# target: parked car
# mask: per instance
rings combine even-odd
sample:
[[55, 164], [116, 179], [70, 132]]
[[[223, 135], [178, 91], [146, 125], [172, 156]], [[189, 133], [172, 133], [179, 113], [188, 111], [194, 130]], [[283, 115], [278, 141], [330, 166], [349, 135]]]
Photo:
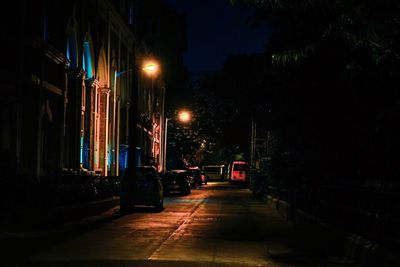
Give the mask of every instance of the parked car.
[[[128, 168], [123, 175], [123, 183], [121, 195], [121, 209], [133, 208], [136, 205], [141, 205], [154, 206], [158, 210], [163, 210], [163, 186], [159, 175], [157, 171], [154, 167], [150, 166], [146, 166], [142, 167], [137, 167], [135, 175], [130, 172]], [[132, 198], [128, 195], [133, 195], [133, 198]]]
[[175, 172], [167, 171], [162, 177], [162, 182], [164, 189], [164, 193], [167, 194], [177, 192], [183, 195], [187, 195], [191, 193], [191, 186], [190, 181], [187, 176], [185, 172]]
[[232, 161], [228, 168], [228, 179], [229, 183], [236, 183], [240, 182], [241, 183], [245, 183], [247, 182], [249, 167], [248, 163], [245, 161]]
[[174, 173], [182, 173], [186, 178], [189, 183], [190, 187], [190, 188], [194, 188], [196, 184], [195, 177], [190, 173], [186, 170], [172, 170], [169, 172]]
[[203, 178], [200, 167], [195, 166], [197, 167], [188, 167], [187, 171], [190, 176], [194, 176], [193, 177], [195, 181], [195, 184], [200, 185], [202, 185], [204, 183], [205, 175]]
[[208, 178], [204, 171], [201, 171], [200, 176], [201, 174], [201, 180], [203, 184], [207, 185], [208, 179]]

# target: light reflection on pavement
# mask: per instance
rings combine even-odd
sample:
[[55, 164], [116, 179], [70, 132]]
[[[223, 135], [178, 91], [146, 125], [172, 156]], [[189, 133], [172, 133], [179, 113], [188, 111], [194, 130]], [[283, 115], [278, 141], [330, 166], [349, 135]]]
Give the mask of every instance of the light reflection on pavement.
[[243, 187], [230, 185], [223, 182], [211, 182], [200, 189], [194, 189], [189, 196], [172, 196], [165, 199], [165, 210], [158, 213], [147, 207], [136, 208], [134, 212], [109, 222], [96, 229], [91, 230], [52, 246], [34, 255], [29, 266], [185, 266], [304, 266], [302, 262], [298, 265], [294, 262], [279, 262], [272, 260], [271, 254], [293, 253], [293, 247], [302, 247], [302, 243], [308, 236], [295, 228], [292, 224], [281, 218], [276, 211], [268, 207], [260, 200], [252, 198], [249, 190]]

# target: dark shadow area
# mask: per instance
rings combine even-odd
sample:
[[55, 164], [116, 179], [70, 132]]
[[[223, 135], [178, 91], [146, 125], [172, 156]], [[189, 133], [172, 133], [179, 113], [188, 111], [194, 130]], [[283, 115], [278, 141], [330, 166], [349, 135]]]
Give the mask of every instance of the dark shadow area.
[[245, 267], [250, 265], [246, 265], [239, 263], [227, 263], [208, 261], [167, 261], [145, 260], [113, 260], [115, 261], [108, 260], [103, 261], [79, 261], [59, 262], [55, 261], [45, 262], [29, 263], [26, 267], [37, 267], [41, 266], [46, 267], [60, 266], [67, 267], [80, 266], [91, 267], [108, 267], [112, 266], [125, 267], [133, 267], [131, 266], [140, 267], [149, 267], [153, 266], [158, 267], [185, 267], [189, 266], [196, 267]]
[[3, 256], [2, 261], [10, 266], [28, 266], [29, 257], [41, 251], [72, 239], [77, 236], [93, 231], [100, 228], [106, 224], [118, 219], [124, 216], [119, 211], [115, 211], [107, 216], [88, 219], [86, 218], [76, 221], [56, 226], [47, 230], [45, 230], [34, 232], [22, 232], [14, 234], [10, 234], [9, 236], [3, 234], [2, 238], [0, 238], [0, 246], [2, 249], [2, 254]]

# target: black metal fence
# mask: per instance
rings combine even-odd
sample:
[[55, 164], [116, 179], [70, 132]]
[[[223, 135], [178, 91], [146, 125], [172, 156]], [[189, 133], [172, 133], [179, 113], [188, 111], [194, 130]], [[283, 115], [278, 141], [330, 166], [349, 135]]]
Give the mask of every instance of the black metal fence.
[[[353, 233], [359, 234], [379, 243], [389, 245], [400, 244], [400, 183], [375, 181], [361, 181], [357, 180], [341, 181], [339, 180], [332, 184], [321, 186], [320, 190], [314, 193], [317, 205], [314, 209], [318, 216], [324, 220], [331, 222]], [[305, 210], [309, 210], [310, 205], [299, 199], [299, 206]], [[302, 191], [300, 196], [304, 199], [306, 194], [311, 194], [306, 190]]]
[[332, 179], [316, 186], [314, 183], [304, 184], [289, 188], [275, 183], [266, 176], [256, 173], [252, 173], [250, 180], [250, 188], [255, 195], [268, 195], [284, 201], [288, 203], [294, 217], [298, 209], [315, 218], [315, 221], [321, 221], [329, 223], [338, 227], [345, 231], [358, 234], [381, 244], [392, 246], [396, 246], [400, 245], [400, 182], [390, 181], [379, 181], [348, 179], [344, 180], [336, 179]]

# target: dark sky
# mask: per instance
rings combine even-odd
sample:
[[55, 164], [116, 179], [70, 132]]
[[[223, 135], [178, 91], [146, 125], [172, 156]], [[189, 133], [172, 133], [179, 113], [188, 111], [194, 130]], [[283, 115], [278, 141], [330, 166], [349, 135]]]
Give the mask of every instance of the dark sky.
[[266, 26], [255, 28], [250, 27], [248, 21], [253, 11], [231, 6], [228, 0], [166, 0], [169, 4], [173, 6], [181, 13], [186, 15], [187, 23], [188, 47], [185, 59], [187, 65], [192, 75], [196, 76], [202, 71], [211, 71], [220, 69], [224, 61], [229, 54], [248, 53], [255, 53], [262, 52], [267, 41], [268, 31]]

